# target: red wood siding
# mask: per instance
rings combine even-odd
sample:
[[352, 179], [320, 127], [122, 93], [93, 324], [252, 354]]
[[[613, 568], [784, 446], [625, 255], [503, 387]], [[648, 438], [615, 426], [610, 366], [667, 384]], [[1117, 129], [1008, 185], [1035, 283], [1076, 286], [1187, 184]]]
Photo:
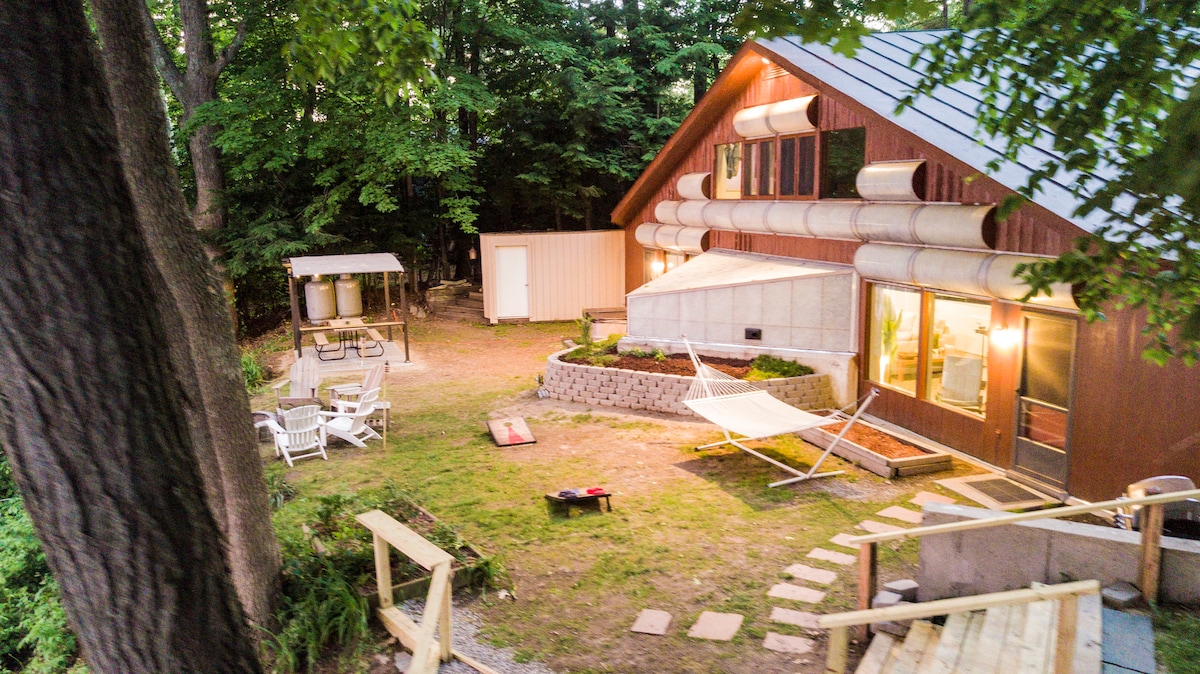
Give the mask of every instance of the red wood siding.
[[1117, 497], [1129, 483], [1155, 475], [1172, 474], [1187, 475], [1200, 485], [1200, 366], [1189, 368], [1176, 361], [1162, 368], [1140, 358], [1145, 339], [1139, 333], [1146, 317], [1142, 311], [1110, 312], [1108, 321], [1081, 325], [1078, 338], [1071, 439], [1070, 492], [1084, 499], [1097, 500]]

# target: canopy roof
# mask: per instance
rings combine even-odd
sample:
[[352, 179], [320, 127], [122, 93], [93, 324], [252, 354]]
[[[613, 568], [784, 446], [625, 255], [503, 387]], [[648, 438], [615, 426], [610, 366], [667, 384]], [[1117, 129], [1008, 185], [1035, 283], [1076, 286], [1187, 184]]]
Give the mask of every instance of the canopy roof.
[[295, 257], [289, 259], [292, 276], [296, 278], [304, 276], [365, 273], [401, 272], [405, 271], [398, 259], [390, 253], [373, 253], [369, 254], [334, 255]]

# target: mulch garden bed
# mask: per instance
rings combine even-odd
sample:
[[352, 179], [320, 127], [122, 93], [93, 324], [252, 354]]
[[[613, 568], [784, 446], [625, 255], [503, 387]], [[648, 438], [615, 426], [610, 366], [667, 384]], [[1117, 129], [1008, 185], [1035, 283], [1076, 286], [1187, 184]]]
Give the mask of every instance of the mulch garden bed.
[[[618, 356], [617, 360], [609, 367], [652, 373], [691, 376], [695, 375], [695, 370], [687, 354], [673, 354], [660, 361], [650, 357]], [[732, 359], [706, 356], [701, 359], [706, 364], [720, 371], [740, 379], [745, 377], [750, 370], [750, 361], [743, 359]], [[590, 364], [586, 358], [563, 358], [564, 362], [586, 365]]]
[[[929, 452], [876, 429], [856, 424], [850, 430], [845, 436], [848, 440], [888, 458], [894, 459], [927, 456]], [[835, 435], [841, 432], [846, 422], [839, 422], [822, 428], [828, 432]]]

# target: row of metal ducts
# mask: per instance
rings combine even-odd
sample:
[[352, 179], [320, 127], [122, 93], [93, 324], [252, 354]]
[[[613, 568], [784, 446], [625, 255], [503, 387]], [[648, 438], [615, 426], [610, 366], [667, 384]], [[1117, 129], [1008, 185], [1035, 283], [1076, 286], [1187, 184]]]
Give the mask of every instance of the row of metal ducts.
[[[1015, 301], [1022, 300], [1030, 288], [1016, 276], [1017, 265], [1037, 262], [1047, 258], [1005, 253], [953, 250], [907, 245], [869, 243], [858, 248], [854, 258], [854, 269], [863, 277], [873, 281], [899, 283], [964, 294]], [[691, 254], [699, 254], [709, 249], [709, 229], [671, 224], [647, 223], [638, 227], [635, 233], [636, 240], [645, 248], [670, 250]], [[1069, 284], [1054, 284], [1050, 296], [1042, 295], [1025, 301], [1043, 306], [1076, 309]]]

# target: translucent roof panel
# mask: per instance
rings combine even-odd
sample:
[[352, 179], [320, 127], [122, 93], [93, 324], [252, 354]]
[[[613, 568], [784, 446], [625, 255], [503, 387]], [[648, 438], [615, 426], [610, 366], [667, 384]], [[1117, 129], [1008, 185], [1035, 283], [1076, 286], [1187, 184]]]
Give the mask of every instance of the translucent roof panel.
[[629, 293], [629, 297], [767, 282], [771, 281], [854, 272], [849, 265], [816, 262], [792, 258], [719, 249], [713, 249], [692, 259]]
[[361, 254], [294, 257], [289, 260], [292, 267], [292, 275], [297, 278], [305, 276], [389, 272], [403, 272], [404, 270], [398, 259], [391, 253]]

